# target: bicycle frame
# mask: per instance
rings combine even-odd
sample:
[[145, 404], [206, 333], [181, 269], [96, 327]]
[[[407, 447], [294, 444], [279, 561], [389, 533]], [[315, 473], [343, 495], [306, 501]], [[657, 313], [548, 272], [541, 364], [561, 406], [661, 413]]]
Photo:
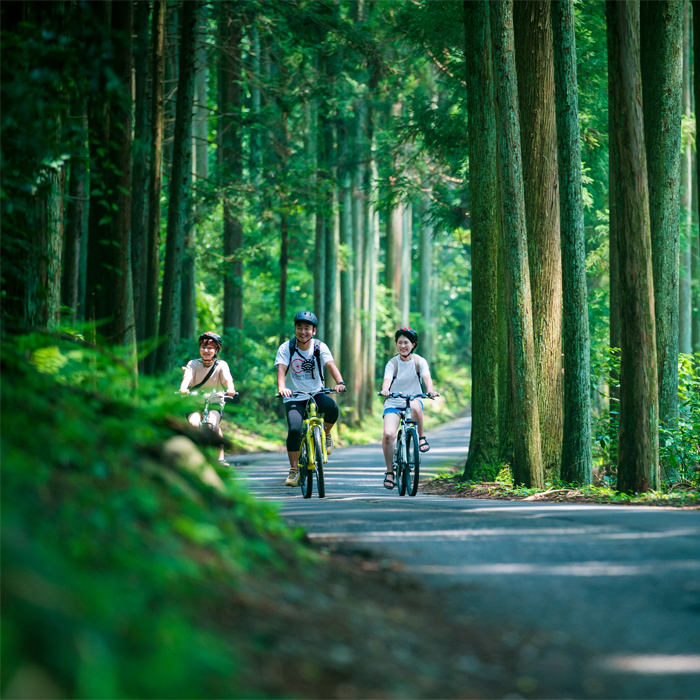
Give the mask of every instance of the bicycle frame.
[[[316, 470], [315, 459], [315, 446], [313, 438], [313, 427], [318, 426], [322, 431], [324, 427], [322, 418], [318, 413], [318, 408], [314, 398], [311, 394], [311, 399], [307, 405], [306, 414], [302, 423], [302, 441], [306, 443], [309, 464], [305, 466], [310, 471]], [[321, 442], [322, 446], [323, 464], [327, 463], [328, 459], [324, 432], [324, 438]]]

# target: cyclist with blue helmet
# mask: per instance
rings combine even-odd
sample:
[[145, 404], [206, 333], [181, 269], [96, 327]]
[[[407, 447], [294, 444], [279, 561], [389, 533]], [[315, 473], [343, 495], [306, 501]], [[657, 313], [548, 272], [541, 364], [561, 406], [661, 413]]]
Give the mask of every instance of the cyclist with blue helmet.
[[[180, 388], [180, 393], [189, 394], [191, 388], [195, 387], [203, 392], [219, 391], [223, 388], [230, 397], [235, 395], [234, 383], [228, 363], [218, 358], [218, 354], [223, 346], [221, 336], [211, 331], [207, 331], [199, 336], [198, 342], [200, 358], [190, 360], [184, 369], [184, 373]], [[220, 437], [224, 437], [220, 426], [225, 404], [225, 400], [222, 394], [218, 409], [215, 404], [210, 404], [209, 413], [209, 420], [213, 425], [215, 431]], [[188, 415], [188, 422], [194, 427], [198, 428], [202, 420], [202, 413], [194, 412]], [[219, 461], [225, 464], [223, 445], [220, 450]]]
[[285, 482], [286, 486], [298, 486], [300, 475], [298, 468], [302, 435], [301, 431], [308, 398], [291, 396], [295, 392], [303, 392], [314, 396], [320, 413], [324, 418], [327, 452], [331, 454], [333, 447], [330, 431], [338, 418], [339, 412], [337, 404], [327, 395], [316, 393], [324, 387], [324, 368], [329, 371], [336, 383], [335, 391], [340, 392], [345, 391], [345, 384], [327, 345], [315, 338], [318, 322], [316, 315], [309, 311], [301, 311], [294, 316], [294, 337], [279, 346], [276, 357], [278, 393], [283, 397], [288, 426], [288, 434], [286, 443], [290, 468], [289, 474]]

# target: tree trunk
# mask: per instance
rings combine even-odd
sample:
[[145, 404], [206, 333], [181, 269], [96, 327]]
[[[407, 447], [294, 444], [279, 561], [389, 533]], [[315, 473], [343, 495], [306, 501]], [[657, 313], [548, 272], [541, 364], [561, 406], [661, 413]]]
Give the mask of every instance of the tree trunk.
[[242, 224], [240, 220], [238, 198], [235, 191], [240, 187], [242, 174], [242, 134], [240, 126], [242, 103], [241, 76], [241, 49], [242, 33], [241, 20], [234, 2], [225, 2], [220, 5], [221, 15], [220, 26], [222, 51], [220, 56], [221, 66], [220, 73], [220, 126], [221, 130], [224, 186], [224, 218], [223, 235], [225, 263], [224, 282], [224, 304], [223, 321], [224, 333], [228, 328], [243, 329], [243, 266], [240, 257], [243, 241]]
[[[164, 55], [165, 0], [154, 0], [152, 17], [152, 63], [151, 112], [150, 125], [151, 129], [148, 198], [146, 269], [145, 303], [144, 314], [145, 319], [144, 328], [145, 338], [155, 344], [158, 326], [160, 249], [160, 203], [162, 183], [162, 149], [164, 129], [163, 89], [164, 67]], [[155, 369], [156, 350], [154, 346], [143, 362], [147, 373], [152, 374]]]
[[347, 398], [352, 405], [352, 412], [346, 417], [351, 425], [357, 421], [357, 407], [353, 400], [352, 394], [355, 378], [355, 313], [354, 304], [355, 300], [354, 281], [355, 273], [352, 218], [353, 197], [352, 186], [352, 175], [350, 166], [352, 146], [351, 146], [348, 120], [342, 120], [339, 138], [341, 142], [339, 202], [340, 206], [340, 241], [343, 247], [343, 260], [340, 273], [341, 301], [341, 345], [340, 360], [346, 387], [352, 393]]
[[537, 388], [543, 468], [547, 478], [560, 477], [563, 421], [562, 340], [562, 291], [556, 121], [550, 0], [523, 0], [513, 4], [524, 182], [525, 210], [532, 303]]
[[[472, 421], [469, 450], [462, 479], [469, 480], [487, 476], [482, 468], [498, 463], [498, 333], [497, 316], [499, 213], [499, 188], [497, 166], [496, 113], [494, 99], [494, 78], [488, 2], [464, 0], [466, 51], [467, 96], [469, 120], [469, 174], [471, 206], [472, 334], [473, 341], [472, 364]], [[431, 244], [429, 239], [424, 242], [429, 253]]]
[[333, 120], [329, 118], [325, 121], [324, 138], [325, 142], [324, 147], [328, 165], [327, 176], [326, 204], [324, 209], [325, 219], [324, 225], [326, 261], [325, 314], [325, 341], [334, 353], [340, 353], [340, 328], [338, 314], [338, 258], [339, 236], [335, 190], [335, 174], [332, 167], [334, 150]]
[[[692, 353], [691, 270], [692, 202], [692, 147], [689, 138], [682, 153], [681, 166], [681, 217], [682, 221], [680, 243], [679, 290], [679, 349], [681, 353]], [[691, 116], [691, 82], [689, 0], [683, 0], [682, 79], [682, 113], [688, 121]]]
[[410, 327], [411, 276], [412, 260], [412, 206], [411, 202], [404, 202], [403, 208], [401, 259], [400, 303], [401, 327]]
[[610, 65], [615, 107], [615, 132], [620, 162], [620, 228], [618, 232], [621, 337], [620, 430], [618, 452], [618, 490], [624, 492], [643, 492], [657, 487], [659, 480], [658, 443], [658, 399], [653, 277], [651, 257], [651, 241], [646, 158], [643, 124], [639, 34], [639, 3], [607, 1], [607, 12], [613, 35], [614, 62]]
[[79, 125], [76, 130], [79, 135], [77, 140], [79, 144], [78, 149], [71, 157], [70, 165], [69, 190], [66, 224], [65, 249], [62, 292], [63, 304], [72, 310], [70, 317], [71, 324], [83, 316], [84, 299], [80, 295], [81, 259], [83, 250], [86, 246], [87, 241], [84, 235], [86, 229], [87, 215], [88, 180], [87, 117], [85, 101], [74, 102], [71, 118]]
[[317, 116], [316, 142], [315, 207], [316, 211], [315, 222], [314, 271], [314, 310], [318, 320], [318, 327], [317, 332], [320, 337], [325, 337], [326, 281], [326, 234], [325, 227], [327, 219], [325, 212], [327, 201], [325, 189], [327, 184], [327, 169], [324, 132], [326, 119], [319, 108]]
[[[679, 252], [681, 149], [681, 96], [683, 84], [683, 4], [675, 0], [654, 1], [644, 0], [640, 6], [641, 55], [644, 130], [648, 174], [657, 360], [658, 364], [659, 420], [661, 425], [672, 427], [678, 418], [679, 284]], [[688, 182], [692, 182], [692, 167], [687, 172]]]
[[429, 364], [433, 363], [435, 342], [432, 302], [432, 292], [433, 262], [432, 257], [433, 235], [433, 228], [429, 219], [429, 204], [430, 200], [425, 197], [421, 214], [420, 227], [419, 310], [421, 321], [422, 338], [421, 343], [421, 354], [425, 357]]
[[[130, 243], [131, 204], [130, 200], [131, 178], [131, 52], [132, 3], [112, 3], [111, 16], [112, 44], [114, 48], [113, 70], [118, 83], [110, 87], [106, 102], [100, 93], [93, 95], [91, 114], [91, 129], [97, 128], [91, 148], [91, 173], [93, 163], [101, 185], [91, 183], [90, 237], [88, 256], [88, 317], [92, 320], [104, 320], [99, 330], [107, 343], [124, 344], [127, 340], [127, 332], [133, 332], [130, 323], [130, 303], [132, 313]], [[106, 202], [115, 203], [116, 209], [112, 210]], [[108, 168], [102, 160], [106, 151]]]
[[159, 372], [167, 372], [173, 366], [177, 341], [176, 332], [179, 326], [180, 300], [180, 279], [182, 267], [185, 228], [188, 214], [188, 193], [191, 174], [191, 133], [194, 87], [195, 31], [199, 0], [193, 0], [183, 4], [175, 130], [175, 146], [173, 150], [173, 163], [171, 173], [165, 260], [159, 328], [159, 336], [164, 339], [157, 352], [156, 367]]
[[145, 319], [147, 267], [147, 227], [146, 222], [148, 189], [146, 185], [148, 169], [149, 136], [148, 129], [148, 99], [149, 3], [141, 2], [136, 4], [136, 34], [134, 58], [135, 74], [134, 142], [133, 147], [131, 239], [131, 263], [132, 267], [134, 307], [137, 340], [142, 341], [145, 337]]
[[592, 477], [590, 382], [590, 342], [588, 321], [584, 216], [583, 210], [581, 156], [579, 124], [574, 9], [572, 0], [554, 0], [551, 5], [553, 37], [558, 149], [558, 169], [560, 193], [561, 244], [563, 300], [564, 409], [561, 475], [564, 481], [590, 485]]
[[514, 483], [534, 487], [542, 487], [544, 483], [541, 452], [533, 331], [532, 305], [528, 262], [518, 99], [513, 31], [513, 8], [511, 0], [496, 0], [489, 5], [494, 56], [494, 69], [498, 110], [498, 139], [501, 168], [501, 198], [506, 274], [506, 299], [508, 311], [508, 339], [513, 391], [514, 455], [512, 467]]

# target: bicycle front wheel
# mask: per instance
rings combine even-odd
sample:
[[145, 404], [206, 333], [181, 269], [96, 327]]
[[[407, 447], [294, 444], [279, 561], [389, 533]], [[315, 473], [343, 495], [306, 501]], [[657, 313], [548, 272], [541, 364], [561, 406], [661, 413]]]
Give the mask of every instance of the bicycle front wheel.
[[303, 497], [306, 498], [311, 498], [313, 487], [313, 477], [312, 473], [308, 468], [309, 455], [307, 443], [305, 438], [301, 446], [300, 458], [298, 467], [300, 471], [300, 485]]
[[399, 431], [397, 438], [396, 459], [396, 463], [395, 467], [396, 471], [396, 481], [398, 488], [399, 496], [403, 496], [406, 494], [407, 486], [406, 476], [407, 468], [405, 460], [405, 447], [403, 443], [405, 436], [403, 432]]
[[318, 494], [319, 498], [325, 497], [325, 480], [323, 468], [323, 446], [322, 441], [324, 438], [323, 432], [319, 426], [315, 426], [313, 429], [314, 447], [315, 456], [314, 454], [316, 469]]
[[406, 437], [406, 464], [405, 473], [406, 489], [409, 496], [415, 496], [417, 492], [419, 479], [420, 467], [420, 457], [418, 436], [414, 427], [408, 430]]

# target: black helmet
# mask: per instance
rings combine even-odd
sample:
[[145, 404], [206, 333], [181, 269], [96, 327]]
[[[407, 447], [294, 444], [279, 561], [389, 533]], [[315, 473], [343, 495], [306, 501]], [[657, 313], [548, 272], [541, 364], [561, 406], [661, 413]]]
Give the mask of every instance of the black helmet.
[[199, 337], [198, 342], [199, 346], [204, 340], [210, 340], [214, 342], [217, 346], [217, 352], [221, 351], [222, 345], [222, 341], [221, 336], [211, 331], [203, 332]]
[[404, 336], [414, 343], [418, 343], [418, 335], [416, 331], [408, 327], [403, 327], [396, 331], [395, 336], [395, 341], [399, 341], [398, 340], [400, 336]]
[[301, 311], [296, 314], [294, 318], [294, 324], [302, 322], [307, 322], [311, 324], [315, 327], [319, 326], [318, 325], [318, 320], [315, 314], [309, 311]]

